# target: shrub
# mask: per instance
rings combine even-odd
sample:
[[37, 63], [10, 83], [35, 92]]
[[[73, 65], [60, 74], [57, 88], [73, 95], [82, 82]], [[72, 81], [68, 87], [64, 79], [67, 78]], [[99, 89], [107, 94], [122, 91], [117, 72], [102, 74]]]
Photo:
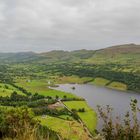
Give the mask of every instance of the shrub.
[[0, 139], [22, 140], [43, 140], [51, 138], [49, 139], [53, 140], [57, 140], [58, 138], [57, 134], [53, 131], [44, 126], [44, 127], [40, 125], [39, 121], [34, 120], [33, 117], [33, 116], [30, 110], [26, 108], [7, 109], [6, 109], [0, 108]]
[[135, 99], [136, 100], [131, 100], [130, 106], [131, 110], [132, 111], [128, 111], [125, 115], [125, 119], [124, 117], [123, 122], [119, 121], [122, 120], [118, 117], [115, 118], [115, 120], [112, 116], [112, 111], [113, 109], [109, 106], [106, 107], [106, 110], [99, 106], [97, 107], [98, 109], [99, 115], [101, 119], [102, 119], [104, 123], [101, 131], [102, 137], [103, 135], [106, 140], [140, 140], [140, 123], [138, 119], [139, 113], [140, 113], [140, 109], [139, 109], [137, 104], [137, 100]]

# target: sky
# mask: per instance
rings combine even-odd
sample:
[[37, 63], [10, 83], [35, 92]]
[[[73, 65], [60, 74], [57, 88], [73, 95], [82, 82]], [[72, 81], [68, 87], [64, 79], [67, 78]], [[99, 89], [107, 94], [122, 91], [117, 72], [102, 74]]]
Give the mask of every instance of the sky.
[[93, 49], [93, 50], [107, 47], [112, 45], [133, 43], [140, 44], [140, 0], [0, 0], [0, 52], [7, 52], [30, 51], [41, 52], [53, 50], [68, 50], [89, 49]]

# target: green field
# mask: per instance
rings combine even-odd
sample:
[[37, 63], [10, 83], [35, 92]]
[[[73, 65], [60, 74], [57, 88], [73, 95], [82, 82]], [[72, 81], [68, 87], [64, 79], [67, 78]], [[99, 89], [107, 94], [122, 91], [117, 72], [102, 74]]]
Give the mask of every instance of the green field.
[[112, 82], [104, 78], [98, 77], [96, 78], [91, 82], [90, 83], [95, 85], [104, 86], [108, 88], [119, 90], [125, 91], [126, 89], [127, 91], [127, 85], [123, 83], [114, 81]]
[[46, 117], [39, 116], [35, 118], [39, 120], [40, 120], [42, 125], [47, 126], [53, 130], [57, 132], [62, 136], [62, 138], [66, 139], [75, 140], [86, 140], [86, 139], [90, 140], [90, 138], [89, 138], [87, 133], [84, 130], [81, 124], [76, 121], [69, 121], [61, 119], [56, 117], [52, 117], [47, 115]]
[[75, 119], [71, 116], [67, 115], [60, 115], [59, 118], [67, 120], [73, 120]]
[[96, 78], [91, 82], [90, 83], [97, 85], [103, 86], [107, 86], [105, 85], [108, 84], [110, 81], [106, 79], [98, 77]]
[[19, 94], [22, 95], [26, 95], [19, 90], [12, 86], [8, 84], [0, 83], [0, 96], [4, 97], [9, 96], [15, 91]]
[[58, 84], [72, 83], [83, 84], [88, 82], [88, 83], [96, 85], [103, 86], [114, 89], [119, 90], [127, 90], [127, 85], [124, 84], [120, 82], [117, 82], [113, 81], [115, 82], [110, 82], [110, 80], [104, 78], [98, 77], [94, 78], [94, 81], [93, 78], [89, 77], [83, 77], [81, 78], [77, 76], [73, 75], [74, 76], [65, 76], [57, 78], [56, 77], [56, 82], [55, 80], [56, 84], [60, 83]]
[[48, 96], [55, 97], [56, 95], [60, 97], [61, 98], [63, 98], [63, 96], [67, 96], [69, 98], [75, 98], [76, 96], [70, 93], [66, 93], [64, 92], [55, 90], [48, 88], [48, 85], [47, 80], [41, 79], [43, 80], [32, 80], [29, 82], [26, 80], [18, 80], [16, 84], [17, 85], [21, 87], [23, 87], [30, 92], [34, 94], [35, 93], [37, 93], [44, 96]]
[[61, 84], [70, 83], [74, 83], [75, 85], [75, 83], [79, 84], [83, 84], [88, 82], [92, 80], [94, 78], [88, 77], [81, 77], [74, 75], [70, 76], [67, 76], [59, 77], [56, 82]]
[[124, 91], [127, 90], [127, 85], [120, 82], [113, 82], [106, 87], [108, 87], [113, 89], [120, 90]]
[[[76, 140], [90, 140], [86, 131], [85, 125], [91, 133], [94, 134], [97, 124], [97, 115], [95, 111], [91, 109], [83, 99], [79, 101], [79, 97], [70, 93], [68, 93], [51, 89], [51, 87], [55, 86], [58, 84], [72, 83], [83, 84], [88, 83], [105, 87], [118, 90], [131, 90], [140, 93], [140, 49], [140, 45], [130, 44], [126, 44], [124, 45], [120, 45], [98, 50], [88, 50], [66, 51], [55, 51], [40, 53], [25, 52], [21, 53], [0, 53], [0, 101], [1, 107], [5, 105], [4, 110], [9, 110], [12, 108], [16, 109], [20, 107], [26, 106], [30, 111], [33, 115], [32, 117], [39, 120], [41, 124], [47, 126], [52, 130], [53, 130], [59, 134], [57, 135], [61, 135], [63, 139]], [[4, 128], [9, 136], [9, 129], [6, 129], [8, 125], [4, 121], [1, 126], [1, 130]], [[67, 109], [62, 105], [59, 99], [63, 98], [64, 103], [67, 107]], [[11, 117], [8, 118], [11, 125]], [[16, 94], [25, 95], [23, 97]], [[80, 125], [79, 117], [82, 122]], [[4, 123], [6, 124], [3, 128]], [[17, 117], [12, 117], [15, 119]], [[14, 92], [15, 94], [11, 94]]]
[[68, 108], [73, 109], [80, 110], [78, 109], [84, 108], [85, 110], [85, 112], [78, 112], [78, 114], [81, 119], [92, 133], [95, 129], [97, 124], [97, 114], [89, 107], [85, 101], [67, 101], [69, 102], [64, 102], [64, 103]]

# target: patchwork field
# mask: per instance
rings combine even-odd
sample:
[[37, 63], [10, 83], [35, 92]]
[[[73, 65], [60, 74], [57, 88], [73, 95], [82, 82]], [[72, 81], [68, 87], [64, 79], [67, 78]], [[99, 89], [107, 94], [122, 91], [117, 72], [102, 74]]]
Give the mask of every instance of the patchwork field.
[[21, 87], [23, 87], [30, 92], [34, 94], [35, 93], [37, 93], [44, 96], [49, 96], [54, 97], [59, 96], [60, 98], [64, 98], [62, 97], [67, 96], [69, 98], [75, 98], [76, 96], [70, 93], [67, 93], [60, 91], [55, 90], [48, 88], [49, 84], [48, 86], [47, 80], [43, 80], [45, 79], [41, 80], [29, 80], [31, 81], [25, 80], [18, 80], [16, 84], [17, 85]]
[[[15, 134], [15, 130], [19, 130], [20, 133], [28, 131], [27, 123], [31, 123], [33, 125], [32, 119], [40, 120], [40, 125], [46, 126], [47, 130], [55, 131], [56, 136], [59, 135], [65, 140], [90, 140], [89, 135], [89, 130], [94, 136], [97, 123], [97, 113], [89, 107], [84, 99], [81, 99], [75, 95], [68, 93], [51, 89], [49, 88], [57, 86], [57, 84], [63, 84], [67, 83], [71, 84], [83, 84], [88, 83], [118, 90], [131, 90], [140, 93], [140, 83], [139, 85], [140, 77], [140, 45], [130, 44], [124, 44], [126, 45], [115, 46], [104, 49], [96, 50], [57, 51], [46, 52], [42, 53], [25, 52], [17, 53], [0, 53], [0, 116], [1, 123], [0, 131], [1, 129], [0, 135], [4, 134], [2, 138], [12, 139]], [[72, 87], [70, 88], [76, 91], [76, 87]], [[44, 131], [45, 135], [49, 132]], [[102, 101], [102, 98], [99, 102], [99, 105]], [[30, 132], [29, 130], [29, 135], [33, 135]], [[27, 115], [31, 114], [31, 118]], [[37, 139], [35, 137], [31, 140]], [[96, 97], [92, 100], [95, 101]], [[23, 126], [24, 122], [26, 126]], [[123, 132], [125, 132], [125, 128]]]
[[85, 112], [78, 112], [78, 116], [79, 115], [81, 119], [92, 133], [94, 129], [95, 130], [97, 123], [97, 116], [96, 112], [95, 112], [89, 107], [85, 101], [67, 101], [69, 102], [64, 102], [65, 105], [70, 109], [76, 109], [78, 111], [80, 109], [84, 108]]
[[15, 91], [16, 92], [18, 93], [16, 94], [24, 95], [26, 95], [19, 90], [12, 86], [8, 84], [2, 83], [0, 83], [0, 96], [4, 97], [9, 96]]

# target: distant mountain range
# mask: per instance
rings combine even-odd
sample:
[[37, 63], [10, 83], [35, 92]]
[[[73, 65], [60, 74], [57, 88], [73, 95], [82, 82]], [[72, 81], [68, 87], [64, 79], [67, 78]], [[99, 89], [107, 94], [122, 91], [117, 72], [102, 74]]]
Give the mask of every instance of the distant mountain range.
[[0, 53], [0, 60], [1, 64], [3, 62], [20, 62], [45, 63], [69, 62], [76, 63], [86, 63], [93, 64], [112, 63], [118, 63], [123, 64], [130, 63], [134, 63], [138, 65], [140, 65], [140, 45], [130, 44], [124, 44], [126, 45], [121, 45], [110, 47], [104, 49], [96, 50], [79, 50], [68, 52], [70, 51], [58, 51], [56, 50], [48, 52], [42, 53], [27, 52], [11, 53]]
[[130, 44], [124, 44], [126, 45], [121, 45], [110, 47], [104, 49], [96, 50], [79, 50], [68, 52], [70, 51], [58, 51], [56, 50], [48, 52], [42, 53], [27, 52], [11, 53], [0, 53], [0, 62], [20, 62], [45, 63], [69, 62], [76, 63], [84, 63], [93, 64], [112, 63], [117, 63], [124, 64], [129, 63], [134, 63], [138, 65], [140, 65], [140, 45]]

